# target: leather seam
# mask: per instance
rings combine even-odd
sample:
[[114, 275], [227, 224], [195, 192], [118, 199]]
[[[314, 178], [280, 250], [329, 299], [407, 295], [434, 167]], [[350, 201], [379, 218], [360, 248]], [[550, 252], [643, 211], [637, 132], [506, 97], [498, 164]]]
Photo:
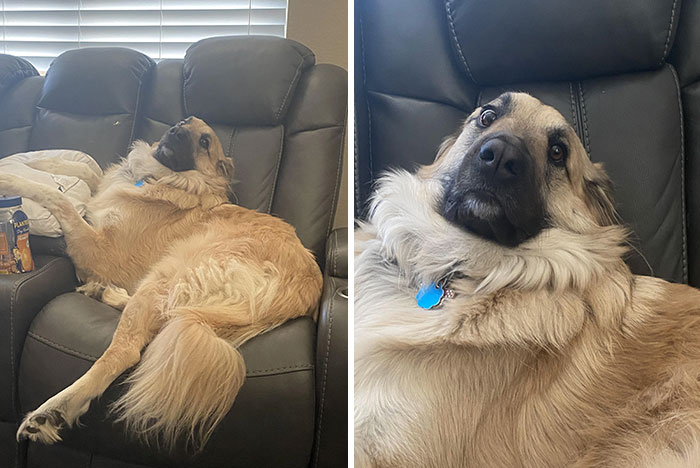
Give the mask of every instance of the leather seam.
[[292, 79], [290, 83], [286, 93], [279, 108], [275, 114], [276, 121], [278, 121], [280, 117], [282, 110], [283, 110], [292, 88], [296, 82], [302, 67], [304, 64], [304, 60], [306, 56], [302, 56], [302, 60], [298, 66]]
[[578, 82], [578, 86], [579, 94], [581, 102], [582, 118], [584, 133], [585, 142], [587, 153], [588, 151], [589, 158], [591, 158], [591, 154], [589, 134], [588, 127], [586, 110], [585, 101], [585, 96], [582, 82]]
[[292, 132], [288, 133], [287, 135], [288, 137], [293, 136], [304, 133], [316, 131], [320, 130], [324, 130], [338, 128], [342, 127], [342, 124], [332, 124], [334, 125], [322, 126], [318, 127], [299, 130]]
[[685, 171], [685, 152], [683, 112], [681, 97], [681, 91], [679, 79], [674, 68], [669, 63], [667, 65], [674, 79], [674, 83], [676, 87], [677, 101], [679, 115], [680, 139], [680, 151], [681, 189], [681, 207], [683, 220], [682, 227], [682, 268], [683, 280], [687, 285], [688, 279], [687, 244], [687, 225], [688, 219], [686, 208], [685, 180], [686, 176]]
[[677, 0], [673, 1], [671, 15], [666, 39], [663, 52], [660, 60], [657, 66], [662, 66], [667, 56], [668, 51], [670, 43], [671, 34], [672, 32], [675, 15]]
[[6, 131], [18, 129], [31, 128], [32, 126], [30, 123], [29, 125], [25, 125], [16, 127], [12, 127], [0, 129], [0, 132], [4, 132]]
[[319, 416], [316, 443], [316, 452], [314, 456], [314, 466], [318, 467], [318, 460], [320, 452], [320, 444], [322, 433], [323, 416], [324, 410], [328, 370], [328, 366], [331, 344], [334, 302], [336, 294], [335, 292], [331, 295], [328, 312], [329, 316], [328, 333], [326, 344], [326, 352], [323, 364], [323, 378], [321, 388], [321, 398], [319, 408]]
[[372, 126], [371, 109], [369, 99], [369, 93], [367, 89], [366, 60], [365, 53], [364, 30], [364, 25], [362, 20], [360, 20], [360, 30], [361, 52], [362, 63], [363, 85], [365, 92], [365, 103], [367, 108], [368, 126], [368, 139], [369, 175], [369, 179], [372, 181], [374, 174], [372, 147]]
[[10, 318], [10, 354], [11, 360], [10, 364], [11, 374], [11, 393], [12, 405], [16, 410], [16, 401], [17, 397], [15, 388], [16, 378], [15, 364], [14, 341], [14, 308], [17, 294], [22, 286], [31, 279], [37, 278], [44, 273], [49, 270], [49, 266], [61, 259], [56, 258], [48, 263], [34, 275], [29, 276], [21, 280], [15, 284], [11, 292], [10, 299], [10, 308], [9, 312]]
[[34, 332], [28, 331], [28, 336], [46, 345], [54, 348], [58, 350], [70, 353], [77, 357], [87, 360], [96, 361], [99, 357], [90, 355], [73, 349], [55, 342], [49, 339]]
[[228, 150], [228, 157], [231, 157], [233, 160], [232, 154], [233, 146], [234, 139], [237, 132], [238, 127], [232, 127], [231, 132]]
[[333, 270], [334, 276], [338, 274], [337, 268], [338, 252], [339, 251], [338, 246], [338, 230], [334, 231], [335, 235], [334, 237], [335, 239], [334, 246], [333, 265]]
[[141, 91], [143, 82], [143, 75], [139, 79], [139, 84], [138, 86], [135, 107], [132, 119], [132, 127], [129, 140], [129, 145], [127, 145], [127, 154], [128, 152], [128, 147], [134, 141], [133, 139], [135, 134], [137, 119], [139, 112], [139, 108], [141, 95]]
[[[331, 232], [336, 212], [336, 203], [338, 199], [339, 191], [340, 179], [343, 166], [343, 155], [345, 144], [344, 146], [346, 131], [346, 126], [345, 124], [341, 136], [339, 152], [337, 160], [338, 162], [338, 166], [336, 171], [336, 175], [332, 200], [330, 209], [328, 226], [326, 232], [326, 239]], [[347, 106], [345, 110], [347, 116]]]
[[260, 370], [250, 371], [245, 374], [248, 376], [274, 375], [283, 374], [301, 370], [309, 370], [313, 369], [313, 364], [303, 364], [301, 365], [294, 365], [275, 368], [265, 369]]
[[472, 73], [468, 63], [464, 55], [458, 37], [457, 39], [456, 31], [452, 14], [451, 6], [452, 0], [446, 0], [445, 4], [446, 6], [447, 16], [449, 29], [453, 39], [454, 39], [459, 56], [466, 68], [467, 73], [474, 84], [479, 84], [475, 79]]
[[[573, 89], [573, 82], [569, 82], [569, 89], [571, 109], [573, 120], [574, 125], [573, 126], [574, 129], [577, 134], [579, 133], [578, 124], [578, 117], [577, 117], [575, 101]], [[583, 135], [579, 135], [579, 139], [581, 136]]]
[[279, 177], [279, 173], [283, 151], [285, 144], [285, 130], [283, 127], [280, 136], [279, 150], [278, 152], [277, 163], [275, 167], [274, 176], [272, 183], [271, 192], [267, 210], [267, 213], [271, 213], [276, 191], [277, 182]]
[[455, 109], [468, 115], [469, 113], [462, 108], [457, 105], [436, 100], [419, 97], [408, 96], [394, 93], [390, 93], [381, 91], [368, 90], [367, 93], [372, 94], [379, 96], [386, 96], [403, 99], [423, 102], [441, 105]]

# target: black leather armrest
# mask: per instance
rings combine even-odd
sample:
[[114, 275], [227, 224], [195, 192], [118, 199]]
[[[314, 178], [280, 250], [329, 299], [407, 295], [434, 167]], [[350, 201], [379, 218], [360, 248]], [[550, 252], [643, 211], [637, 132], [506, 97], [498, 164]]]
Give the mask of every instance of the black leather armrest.
[[325, 265], [326, 275], [346, 279], [348, 278], [348, 228], [339, 228], [331, 232], [327, 240], [326, 257]]
[[348, 424], [347, 414], [348, 368], [347, 364], [348, 348], [348, 312], [347, 247], [348, 230], [344, 228], [331, 232], [327, 244], [326, 271], [317, 328], [316, 369], [316, 428], [314, 448], [311, 467], [328, 467], [337, 466], [347, 458]]
[[69, 258], [37, 255], [35, 259], [35, 268], [31, 273], [10, 275], [0, 275], [0, 421], [16, 421], [19, 415], [19, 409], [17, 395], [17, 379], [20, 356], [28, 329], [36, 314], [52, 299], [61, 294], [75, 289], [77, 281], [73, 265]]

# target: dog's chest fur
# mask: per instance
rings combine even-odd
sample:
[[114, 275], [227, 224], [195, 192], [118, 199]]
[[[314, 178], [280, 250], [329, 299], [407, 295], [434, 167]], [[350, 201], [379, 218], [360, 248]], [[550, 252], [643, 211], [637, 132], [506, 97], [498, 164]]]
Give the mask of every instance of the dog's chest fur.
[[[417, 308], [413, 290], [405, 284], [394, 265], [380, 260], [380, 253], [365, 252], [356, 267], [355, 344], [355, 418], [356, 444], [369, 455], [373, 467], [414, 467], [593, 466], [591, 456], [628, 461], [629, 450], [616, 455], [617, 448], [644, 444], [649, 433], [660, 434], [670, 430], [665, 422], [677, 417], [680, 429], [674, 436], [687, 437], [688, 419], [700, 409], [700, 354], [698, 322], [698, 293], [689, 288], [639, 276], [635, 281], [634, 299], [621, 324], [608, 330], [589, 316], [579, 332], [562, 349], [522, 348], [515, 346], [474, 346], [448, 343], [435, 335], [448, 320], [446, 307], [429, 311]], [[503, 327], [508, 328], [508, 317], [503, 317]]]

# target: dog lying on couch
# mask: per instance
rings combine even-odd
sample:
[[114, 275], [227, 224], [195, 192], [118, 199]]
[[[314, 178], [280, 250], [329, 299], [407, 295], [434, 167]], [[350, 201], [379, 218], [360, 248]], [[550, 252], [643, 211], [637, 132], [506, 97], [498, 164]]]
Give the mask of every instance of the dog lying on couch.
[[[171, 128], [155, 145], [136, 141], [125, 161], [107, 170], [88, 206], [86, 222], [62, 194], [35, 182], [6, 174], [0, 174], [0, 193], [18, 195], [34, 200], [49, 209], [61, 225], [71, 259], [83, 284], [80, 291], [124, 311], [110, 346], [83, 377], [26, 416], [16, 436], [50, 444], [61, 440], [60, 431], [70, 427], [122, 372], [138, 364], [127, 380], [128, 389], [111, 407], [117, 419], [124, 421], [128, 431], [167, 450], [183, 440], [197, 451], [203, 447], [216, 425], [230, 408], [245, 378], [245, 365], [237, 348], [246, 341], [295, 317], [314, 312], [321, 293], [322, 277], [313, 255], [303, 247], [293, 228], [280, 219], [228, 203], [228, 189], [233, 166], [212, 129], [201, 120], [191, 116]], [[52, 169], [72, 175], [69, 167]]]

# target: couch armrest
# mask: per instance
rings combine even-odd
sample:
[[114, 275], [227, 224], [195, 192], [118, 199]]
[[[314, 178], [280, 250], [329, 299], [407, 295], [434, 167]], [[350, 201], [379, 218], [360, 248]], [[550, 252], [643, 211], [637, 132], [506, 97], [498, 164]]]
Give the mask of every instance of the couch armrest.
[[19, 406], [17, 396], [17, 386], [18, 366], [26, 335], [31, 323], [38, 312], [52, 299], [61, 294], [75, 289], [77, 281], [73, 265], [69, 258], [37, 255], [35, 259], [35, 268], [31, 273], [8, 275], [0, 275], [0, 421], [16, 421], [19, 415]]
[[325, 265], [326, 275], [346, 279], [348, 278], [348, 228], [340, 228], [332, 231], [327, 239], [326, 248], [326, 258]]
[[347, 416], [348, 390], [348, 292], [347, 269], [347, 229], [340, 229], [332, 232], [327, 242], [326, 271], [317, 328], [316, 365], [316, 427], [314, 448], [310, 467], [326, 467], [337, 466], [340, 460], [347, 460], [348, 422]]

